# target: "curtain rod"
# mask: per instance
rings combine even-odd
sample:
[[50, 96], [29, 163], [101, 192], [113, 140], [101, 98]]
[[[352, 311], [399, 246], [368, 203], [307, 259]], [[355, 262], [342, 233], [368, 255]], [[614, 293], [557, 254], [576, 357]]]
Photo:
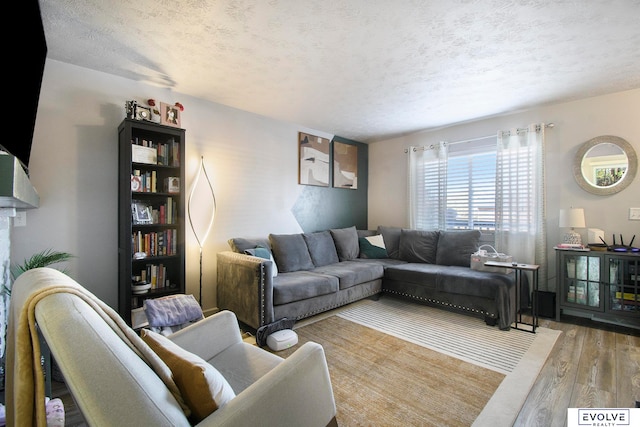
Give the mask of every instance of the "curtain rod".
[[[463, 140], [454, 141], [450, 142], [442, 141], [440, 142], [445, 142], [449, 145], [479, 141], [480, 140], [492, 138], [497, 136], [497, 134], [493, 134], [487, 136], [479, 137]], [[419, 149], [426, 150], [424, 149], [434, 148], [434, 143], [429, 146], [417, 147], [413, 147], [413, 150], [416, 151]], [[543, 125], [546, 128], [554, 128], [556, 124], [552, 123]], [[528, 128], [517, 128], [515, 132], [528, 131]], [[540, 125], [536, 125], [536, 131], [540, 131]], [[404, 152], [407, 153], [409, 152], [409, 148], [405, 148]], [[510, 135], [510, 131], [506, 131], [508, 132], [504, 132], [505, 135]]]

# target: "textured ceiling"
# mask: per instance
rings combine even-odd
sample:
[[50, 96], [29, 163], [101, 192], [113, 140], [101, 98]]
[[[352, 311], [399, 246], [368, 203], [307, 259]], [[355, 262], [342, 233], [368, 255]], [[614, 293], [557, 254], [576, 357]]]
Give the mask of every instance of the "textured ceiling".
[[207, 100], [365, 142], [552, 103], [579, 99], [640, 87], [640, 1], [636, 0], [334, 0], [40, 0], [49, 58], [159, 86]]

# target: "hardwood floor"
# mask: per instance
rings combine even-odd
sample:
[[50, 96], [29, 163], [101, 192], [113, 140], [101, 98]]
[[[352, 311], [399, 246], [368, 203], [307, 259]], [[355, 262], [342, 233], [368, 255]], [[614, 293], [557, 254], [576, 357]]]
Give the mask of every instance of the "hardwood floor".
[[540, 326], [563, 331], [535, 383], [514, 425], [519, 426], [561, 427], [566, 425], [567, 408], [633, 408], [640, 399], [640, 330], [611, 325], [586, 319], [563, 316], [560, 323], [550, 319], [540, 318]]
[[[567, 408], [630, 408], [636, 406], [636, 401], [640, 400], [640, 330], [632, 329], [566, 316], [559, 322], [550, 319], [540, 318], [540, 326], [563, 331], [531, 391], [514, 425], [519, 426], [561, 427], [566, 425]], [[64, 384], [53, 382], [53, 397], [61, 397], [65, 405], [66, 426], [80, 427], [86, 425]]]

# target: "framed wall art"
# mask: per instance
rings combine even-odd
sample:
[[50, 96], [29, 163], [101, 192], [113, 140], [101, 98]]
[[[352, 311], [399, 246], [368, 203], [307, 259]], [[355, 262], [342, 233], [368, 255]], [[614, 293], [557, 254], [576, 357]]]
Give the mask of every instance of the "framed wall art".
[[160, 124], [176, 127], [180, 127], [180, 111], [179, 107], [165, 103], [161, 102], [160, 104], [161, 110], [160, 109], [161, 120]]
[[340, 188], [357, 189], [358, 167], [358, 146], [334, 141], [333, 144], [333, 166], [334, 164], [333, 185], [336, 188]]
[[302, 132], [299, 132], [298, 137], [299, 159], [299, 184], [328, 187], [330, 174], [329, 170], [330, 160], [330, 140], [328, 139]]

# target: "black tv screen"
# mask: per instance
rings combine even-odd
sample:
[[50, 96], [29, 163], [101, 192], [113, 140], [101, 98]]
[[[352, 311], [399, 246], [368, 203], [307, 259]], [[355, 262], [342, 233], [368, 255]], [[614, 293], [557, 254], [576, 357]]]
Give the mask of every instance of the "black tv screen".
[[47, 51], [47, 47], [38, 0], [28, 0], [24, 6], [18, 9], [24, 13], [22, 28], [28, 29], [29, 36], [22, 39], [22, 41], [12, 48], [17, 50], [21, 58], [31, 58], [27, 61], [21, 59], [15, 63], [17, 80], [21, 82], [22, 86], [15, 101], [18, 101], [13, 109], [15, 113], [22, 112], [17, 116], [23, 118], [16, 123], [22, 125], [11, 137], [5, 138], [0, 142], [1, 148], [13, 155], [21, 162], [28, 174], [28, 169], [35, 124], [36, 117]]

